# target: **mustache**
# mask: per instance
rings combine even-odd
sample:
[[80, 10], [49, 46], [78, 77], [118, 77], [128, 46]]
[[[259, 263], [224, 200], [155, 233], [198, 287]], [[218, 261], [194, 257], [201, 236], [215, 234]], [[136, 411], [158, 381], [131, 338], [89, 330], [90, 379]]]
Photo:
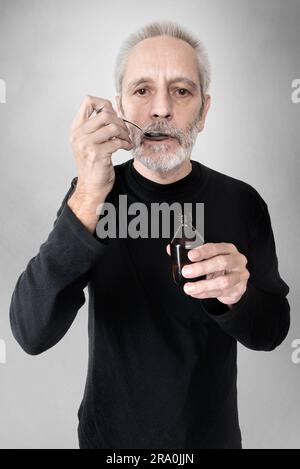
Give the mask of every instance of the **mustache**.
[[[171, 137], [176, 139], [181, 143], [184, 137], [184, 132], [169, 124], [165, 122], [156, 122], [142, 127], [145, 133], [150, 132], [158, 132], [166, 134]], [[130, 129], [133, 133], [138, 141], [138, 143], [140, 143], [145, 139], [144, 135], [139, 133], [134, 129]]]
[[175, 127], [167, 123], [163, 122], [159, 123], [157, 123], [149, 125], [144, 127], [144, 132], [150, 132], [152, 131], [159, 132], [167, 134], [172, 137], [176, 137], [180, 131]]

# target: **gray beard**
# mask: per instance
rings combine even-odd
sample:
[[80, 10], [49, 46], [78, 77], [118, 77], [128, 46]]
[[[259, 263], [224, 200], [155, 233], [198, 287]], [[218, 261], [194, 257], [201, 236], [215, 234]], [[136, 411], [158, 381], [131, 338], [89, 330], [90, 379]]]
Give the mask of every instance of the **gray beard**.
[[130, 129], [131, 137], [134, 147], [131, 151], [133, 158], [142, 163], [148, 169], [165, 175], [169, 172], [181, 166], [182, 163], [189, 160], [199, 132], [197, 125], [197, 120], [190, 125], [187, 135], [180, 131], [178, 131], [178, 147], [175, 151], [170, 150], [170, 145], [163, 143], [154, 143], [148, 144], [148, 155], [144, 154], [142, 144], [138, 140], [137, 136], [134, 130]]

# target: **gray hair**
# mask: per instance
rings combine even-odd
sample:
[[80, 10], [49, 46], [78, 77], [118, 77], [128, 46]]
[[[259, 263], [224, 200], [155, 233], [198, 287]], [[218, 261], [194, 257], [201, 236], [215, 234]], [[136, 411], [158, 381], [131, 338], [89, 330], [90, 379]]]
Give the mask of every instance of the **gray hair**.
[[206, 94], [209, 88], [211, 79], [211, 69], [208, 55], [202, 42], [190, 32], [182, 27], [178, 24], [170, 21], [162, 21], [160, 22], [153, 22], [143, 27], [136, 32], [132, 34], [124, 41], [116, 58], [114, 75], [117, 94], [121, 96], [122, 83], [129, 54], [132, 48], [140, 42], [145, 39], [157, 36], [168, 36], [183, 40], [189, 44], [195, 51], [197, 55], [198, 69], [202, 97]]

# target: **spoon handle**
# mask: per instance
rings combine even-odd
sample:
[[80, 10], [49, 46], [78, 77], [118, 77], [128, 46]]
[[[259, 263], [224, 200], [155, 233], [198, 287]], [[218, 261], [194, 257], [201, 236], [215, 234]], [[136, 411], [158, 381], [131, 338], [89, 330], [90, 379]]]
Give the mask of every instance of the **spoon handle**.
[[143, 132], [144, 132], [138, 125], [127, 120], [123, 118], [122, 119], [123, 121], [135, 126], [136, 127]]
[[[136, 127], [141, 131], [144, 133], [144, 131], [136, 124], [123, 118], [122, 119], [123, 121], [135, 126]], [[97, 110], [95, 110], [96, 114], [100, 113], [102, 111], [103, 107]]]

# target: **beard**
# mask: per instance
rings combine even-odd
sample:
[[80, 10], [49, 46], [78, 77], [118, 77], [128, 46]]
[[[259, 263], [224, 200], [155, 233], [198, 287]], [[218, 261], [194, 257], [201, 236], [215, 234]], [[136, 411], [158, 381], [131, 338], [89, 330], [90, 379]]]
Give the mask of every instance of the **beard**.
[[186, 132], [176, 128], [171, 124], [165, 121], [160, 121], [143, 128], [144, 132], [157, 131], [166, 133], [177, 140], [176, 149], [171, 148], [172, 143], [161, 143], [147, 140], [147, 150], [143, 146], [143, 136], [139, 130], [130, 126], [128, 128], [133, 147], [131, 151], [133, 158], [140, 162], [150, 170], [157, 172], [164, 175], [180, 167], [183, 162], [189, 160], [199, 132], [198, 125], [199, 115], [193, 122], [189, 124]]

